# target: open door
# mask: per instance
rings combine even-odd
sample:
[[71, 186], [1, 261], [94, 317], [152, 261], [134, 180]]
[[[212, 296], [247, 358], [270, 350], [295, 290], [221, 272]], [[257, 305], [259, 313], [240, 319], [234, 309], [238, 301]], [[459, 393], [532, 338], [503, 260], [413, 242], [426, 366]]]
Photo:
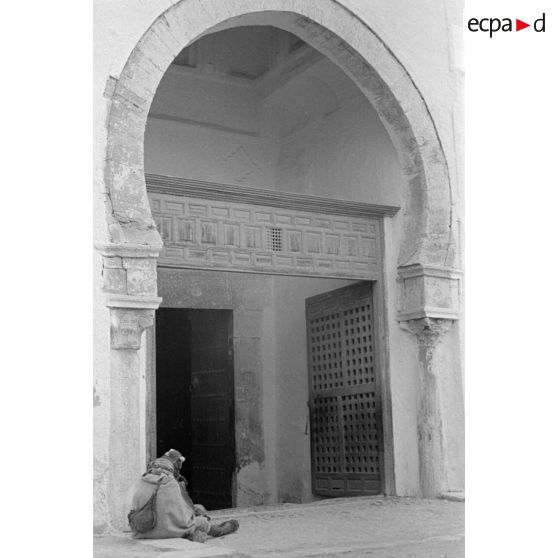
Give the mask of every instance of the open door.
[[222, 509], [232, 507], [232, 485], [235, 466], [235, 437], [232, 310], [191, 310], [189, 315], [191, 335], [190, 355], [191, 377], [190, 391], [191, 399], [191, 426], [190, 493], [194, 501], [201, 503], [208, 509]]
[[307, 332], [312, 462], [312, 484], [314, 494], [326, 496], [342, 496], [380, 494], [383, 489], [381, 407], [380, 391], [377, 379], [372, 293], [372, 283], [362, 282], [306, 299]]
[[203, 504], [207, 509], [220, 509], [232, 507], [232, 488], [235, 465], [234, 390], [232, 310], [199, 310], [162, 308], [158, 310], [156, 316], [156, 390], [157, 422], [157, 452], [159, 456], [172, 447], [182, 452], [187, 458], [182, 472], [189, 482], [189, 492], [195, 502]]

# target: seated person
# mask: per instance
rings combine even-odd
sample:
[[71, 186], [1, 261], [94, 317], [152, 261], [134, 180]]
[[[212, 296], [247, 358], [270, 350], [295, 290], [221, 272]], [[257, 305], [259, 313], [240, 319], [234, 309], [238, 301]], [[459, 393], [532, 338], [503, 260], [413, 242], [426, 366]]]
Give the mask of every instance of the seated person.
[[195, 505], [188, 494], [186, 479], [179, 474], [185, 459], [177, 450], [171, 449], [161, 457], [150, 463], [146, 472], [134, 488], [132, 510], [128, 515], [130, 526], [136, 538], [162, 539], [167, 538], [185, 538], [199, 542], [203, 542], [207, 536], [217, 537], [235, 532], [239, 526], [237, 520], [231, 520], [218, 524], [213, 523], [202, 505]]

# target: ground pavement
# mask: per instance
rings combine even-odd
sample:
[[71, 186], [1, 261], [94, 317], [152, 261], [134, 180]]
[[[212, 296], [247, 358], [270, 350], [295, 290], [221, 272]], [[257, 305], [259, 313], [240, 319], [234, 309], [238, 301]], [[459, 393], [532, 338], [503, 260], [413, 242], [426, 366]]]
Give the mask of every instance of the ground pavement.
[[217, 521], [235, 517], [241, 525], [238, 532], [219, 539], [208, 539], [204, 545], [180, 540], [154, 541], [135, 541], [127, 537], [95, 537], [95, 558], [183, 558], [212, 557], [293, 558], [328, 557], [365, 558], [464, 558], [464, 503], [457, 501], [403, 498], [363, 497], [326, 500], [309, 504], [286, 504], [274, 506], [211, 512]]

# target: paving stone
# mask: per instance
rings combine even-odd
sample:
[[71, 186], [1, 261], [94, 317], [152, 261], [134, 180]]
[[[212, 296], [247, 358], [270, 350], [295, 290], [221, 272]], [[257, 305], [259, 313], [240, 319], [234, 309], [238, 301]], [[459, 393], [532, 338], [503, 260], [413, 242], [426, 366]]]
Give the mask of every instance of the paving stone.
[[240, 523], [240, 531], [222, 538], [209, 539], [203, 544], [177, 539], [155, 540], [135, 540], [128, 536], [95, 538], [95, 558], [147, 558], [162, 555], [166, 558], [230, 557], [243, 558], [284, 558], [339, 557], [362, 558], [372, 556], [376, 558], [464, 558], [464, 503], [455, 501], [389, 497], [358, 497], [323, 500], [308, 504], [293, 504], [215, 511], [210, 514], [219, 521], [235, 517]]
[[313, 504], [269, 506], [264, 509], [254, 508], [213, 512], [216, 518], [235, 517], [240, 523], [239, 531], [222, 539], [209, 539], [205, 544], [219, 548], [231, 548], [256, 557], [285, 557], [338, 556], [388, 558], [457, 558], [464, 557], [464, 503], [441, 500], [428, 500], [415, 498], [375, 497], [325, 499]]

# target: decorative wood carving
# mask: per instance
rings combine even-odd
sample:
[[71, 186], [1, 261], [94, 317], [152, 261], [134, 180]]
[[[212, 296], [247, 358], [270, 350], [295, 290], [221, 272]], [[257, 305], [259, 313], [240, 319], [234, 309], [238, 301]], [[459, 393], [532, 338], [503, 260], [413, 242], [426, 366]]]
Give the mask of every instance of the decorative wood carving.
[[151, 194], [167, 194], [182, 197], [189, 197], [210, 200], [263, 206], [275, 208], [290, 209], [307, 212], [363, 218], [393, 216], [399, 211], [399, 207], [356, 202], [292, 193], [260, 188], [217, 183], [167, 176], [151, 174], [146, 174], [147, 191]]
[[164, 266], [343, 278], [376, 279], [380, 272], [380, 243], [381, 219], [386, 215], [393, 215], [399, 210], [395, 207], [365, 204], [238, 186], [220, 184], [156, 175], [146, 175], [149, 198], [153, 216], [165, 245], [159, 257], [159, 264]]
[[[380, 272], [380, 239], [381, 221], [378, 215], [378, 207], [303, 196], [294, 196], [247, 188], [227, 186], [224, 193], [218, 185], [210, 185], [205, 191], [201, 182], [185, 181], [186, 188], [180, 189], [175, 179], [156, 180], [149, 176], [149, 196], [153, 216], [164, 242], [164, 247], [159, 258], [159, 265], [165, 266], [267, 273], [366, 279], [376, 279]], [[322, 208], [321, 204], [337, 209], [336, 213], [317, 212], [308, 209]], [[292, 206], [301, 207], [307, 210], [294, 210]], [[225, 197], [235, 201], [221, 201]], [[397, 208], [387, 208], [389, 213]], [[296, 204], [297, 199], [302, 199], [302, 203]]]

